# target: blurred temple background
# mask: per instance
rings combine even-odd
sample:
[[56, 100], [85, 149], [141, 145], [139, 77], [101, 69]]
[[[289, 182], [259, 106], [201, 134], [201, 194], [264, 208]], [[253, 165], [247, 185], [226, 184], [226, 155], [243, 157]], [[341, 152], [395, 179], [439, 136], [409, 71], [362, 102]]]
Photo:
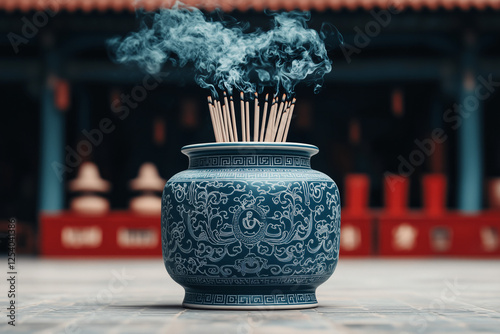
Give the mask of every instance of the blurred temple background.
[[[320, 152], [312, 161], [313, 167], [331, 176], [339, 186], [343, 201], [341, 255], [500, 256], [500, 0], [272, 0], [268, 1], [246, 0], [230, 1], [212, 0], [198, 7], [208, 12], [220, 7], [221, 13], [265, 28], [269, 21], [264, 10], [311, 10], [310, 27], [319, 29], [324, 21], [335, 25], [345, 40], [332, 46], [333, 71], [326, 76], [322, 91], [314, 95], [312, 87], [298, 86], [296, 94], [298, 101], [288, 140], [318, 145]], [[137, 68], [115, 64], [110, 60], [105, 40], [139, 29], [135, 5], [150, 12], [168, 4], [164, 1], [104, 0], [0, 0], [0, 86], [2, 109], [0, 152], [0, 233], [6, 235], [11, 217], [17, 221], [18, 252], [57, 256], [144, 255], [161, 256], [159, 198], [165, 180], [188, 166], [179, 149], [188, 144], [214, 141], [206, 100], [207, 92], [194, 83], [192, 69], [167, 67], [157, 76], [146, 75]]]

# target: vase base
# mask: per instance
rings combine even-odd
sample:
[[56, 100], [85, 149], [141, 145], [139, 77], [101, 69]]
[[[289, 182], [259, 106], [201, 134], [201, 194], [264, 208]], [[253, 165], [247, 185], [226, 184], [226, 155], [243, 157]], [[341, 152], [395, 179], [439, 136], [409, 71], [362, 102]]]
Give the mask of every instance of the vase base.
[[262, 310], [268, 311], [277, 310], [282, 310], [305, 309], [318, 307], [318, 303], [310, 304], [286, 305], [262, 305], [258, 306], [256, 305], [252, 306], [248, 305], [235, 306], [219, 305], [192, 304], [187, 303], [183, 303], [182, 306], [185, 308], [196, 309], [219, 310], [255, 310], [253, 311]]
[[267, 294], [263, 295], [253, 294], [227, 294], [187, 292], [182, 305], [187, 308], [208, 309], [243, 310], [276, 310], [313, 308], [318, 306], [318, 304], [315, 293], [308, 292], [303, 294], [299, 292], [279, 294]]

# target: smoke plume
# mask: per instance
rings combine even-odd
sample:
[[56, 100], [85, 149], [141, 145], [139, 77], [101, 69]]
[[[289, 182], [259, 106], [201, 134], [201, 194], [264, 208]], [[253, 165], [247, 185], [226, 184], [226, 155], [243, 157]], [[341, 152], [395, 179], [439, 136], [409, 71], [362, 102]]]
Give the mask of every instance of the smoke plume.
[[201, 87], [209, 89], [217, 97], [217, 90], [226, 90], [230, 93], [235, 89], [246, 93], [261, 92], [266, 87], [272, 87], [277, 92], [281, 90], [291, 95], [299, 82], [313, 83], [316, 92], [321, 86], [325, 74], [331, 71], [332, 67], [324, 44], [325, 35], [307, 27], [307, 23], [310, 19], [310, 12], [300, 12], [268, 13], [271, 23], [270, 30], [259, 29], [250, 30], [249, 25], [236, 24], [228, 20], [210, 18], [198, 9], [177, 3], [171, 9], [162, 9], [157, 12], [149, 14], [142, 21], [139, 31], [134, 32], [123, 38], [115, 38], [108, 41], [114, 60], [120, 63], [135, 63], [151, 74], [159, 72], [165, 63], [170, 63], [175, 66], [182, 67], [190, 63], [195, 67], [195, 80]]

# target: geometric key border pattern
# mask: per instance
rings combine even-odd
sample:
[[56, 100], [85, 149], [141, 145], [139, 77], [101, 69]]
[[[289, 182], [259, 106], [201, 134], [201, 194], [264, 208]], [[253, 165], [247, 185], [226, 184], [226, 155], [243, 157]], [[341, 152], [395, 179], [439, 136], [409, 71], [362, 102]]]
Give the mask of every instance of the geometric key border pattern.
[[277, 294], [255, 295], [244, 295], [236, 294], [232, 295], [204, 293], [186, 292], [184, 302], [189, 304], [212, 305], [245, 306], [280, 305], [314, 304], [316, 304], [317, 300], [314, 293], [297, 293]]
[[310, 157], [303, 157], [283, 155], [258, 155], [227, 155], [213, 156], [191, 157], [189, 166], [190, 168], [229, 167], [283, 167], [306, 168], [310, 168]]

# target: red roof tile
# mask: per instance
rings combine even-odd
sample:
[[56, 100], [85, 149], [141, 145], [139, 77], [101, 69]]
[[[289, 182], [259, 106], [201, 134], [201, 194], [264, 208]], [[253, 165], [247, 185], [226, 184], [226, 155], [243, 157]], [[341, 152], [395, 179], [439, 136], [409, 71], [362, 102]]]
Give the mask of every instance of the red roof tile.
[[[440, 8], [468, 10], [472, 9], [483, 10], [489, 8], [500, 9], [500, 0], [209, 0], [205, 1], [195, 0], [183, 0], [184, 3], [209, 10], [220, 8], [226, 11], [238, 10], [243, 12], [252, 9], [259, 11], [266, 9], [277, 10], [281, 9], [290, 10], [296, 9], [305, 10], [315, 10], [322, 11], [327, 9], [336, 10], [346, 9], [351, 10], [361, 9], [384, 8], [390, 5], [395, 5], [399, 8], [417, 10], [426, 9], [435, 10]], [[80, 10], [87, 12], [94, 10], [101, 11], [111, 10], [118, 11], [134, 11], [136, 6], [151, 10], [171, 5], [175, 1], [169, 0], [52, 0], [0, 0], [0, 10], [12, 11], [17, 10], [24, 11], [46, 9], [73, 11]]]

